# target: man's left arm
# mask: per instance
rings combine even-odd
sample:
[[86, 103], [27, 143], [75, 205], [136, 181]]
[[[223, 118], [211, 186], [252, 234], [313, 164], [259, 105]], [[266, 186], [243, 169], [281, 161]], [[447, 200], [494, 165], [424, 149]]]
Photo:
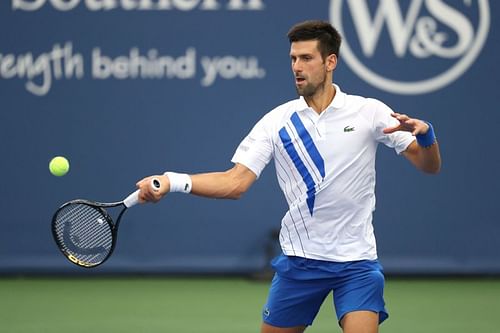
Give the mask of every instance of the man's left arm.
[[391, 115], [399, 121], [399, 125], [392, 127], [385, 128], [383, 131], [386, 135], [398, 131], [407, 131], [412, 133], [412, 135], [416, 136], [417, 140], [412, 142], [402, 154], [418, 169], [426, 173], [437, 174], [441, 168], [441, 159], [438, 142], [437, 143], [432, 125], [421, 120], [412, 118], [406, 115], [397, 113]]

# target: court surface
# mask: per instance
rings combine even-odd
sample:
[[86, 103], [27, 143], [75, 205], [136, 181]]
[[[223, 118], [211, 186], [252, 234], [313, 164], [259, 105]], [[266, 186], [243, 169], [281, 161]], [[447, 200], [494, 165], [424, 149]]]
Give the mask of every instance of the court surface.
[[[44, 278], [0, 278], [0, 333], [78, 333], [82, 332], [151, 333], [161, 332], [194, 333], [210, 332], [229, 333], [259, 332], [261, 308], [267, 295], [268, 282], [257, 282], [242, 278], [166, 278], [162, 277], [132, 278], [98, 278], [90, 277]], [[425, 333], [500, 332], [500, 279], [388, 279], [386, 285], [386, 300], [390, 318], [380, 328], [381, 333]], [[330, 295], [313, 325], [306, 332], [341, 332], [336, 323]]]

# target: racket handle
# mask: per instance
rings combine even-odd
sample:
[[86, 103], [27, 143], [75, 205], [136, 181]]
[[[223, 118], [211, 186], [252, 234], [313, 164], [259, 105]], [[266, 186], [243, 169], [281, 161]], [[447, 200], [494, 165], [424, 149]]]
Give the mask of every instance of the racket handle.
[[135, 192], [131, 193], [128, 197], [123, 200], [123, 204], [128, 208], [129, 208], [139, 203], [139, 196], [140, 190], [136, 190]]
[[[140, 190], [136, 190], [135, 192], [131, 193], [128, 197], [123, 200], [124, 205], [128, 208], [129, 208], [138, 204], [139, 202], [139, 196]], [[157, 178], [153, 178], [151, 181], [151, 186], [154, 191], [158, 191], [159, 190], [161, 186], [161, 181]]]

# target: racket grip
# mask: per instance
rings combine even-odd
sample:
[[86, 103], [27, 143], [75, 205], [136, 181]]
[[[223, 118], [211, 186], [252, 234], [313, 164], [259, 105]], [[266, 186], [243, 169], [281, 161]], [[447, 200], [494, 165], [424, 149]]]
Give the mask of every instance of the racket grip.
[[123, 204], [128, 208], [129, 208], [139, 203], [139, 196], [140, 190], [136, 190], [135, 192], [131, 193], [128, 197], [123, 200]]
[[153, 178], [151, 181], [151, 187], [152, 187], [154, 191], [158, 191], [161, 187], [161, 183], [159, 179], [157, 178]]
[[[128, 197], [124, 199], [123, 204], [128, 208], [129, 208], [138, 204], [139, 202], [139, 196], [140, 190], [136, 190], [135, 192], [131, 193]], [[151, 181], [151, 186], [154, 191], [158, 191], [159, 190], [161, 186], [161, 181], [157, 178], [153, 178]]]

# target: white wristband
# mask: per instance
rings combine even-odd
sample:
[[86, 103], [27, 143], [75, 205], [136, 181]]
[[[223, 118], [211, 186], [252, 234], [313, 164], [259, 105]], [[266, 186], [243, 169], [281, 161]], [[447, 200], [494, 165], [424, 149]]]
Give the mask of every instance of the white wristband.
[[165, 175], [169, 178], [170, 184], [170, 191], [168, 192], [175, 192], [190, 193], [192, 188], [192, 183], [191, 178], [188, 174], [184, 174], [172, 172], [165, 172], [164, 175]]

